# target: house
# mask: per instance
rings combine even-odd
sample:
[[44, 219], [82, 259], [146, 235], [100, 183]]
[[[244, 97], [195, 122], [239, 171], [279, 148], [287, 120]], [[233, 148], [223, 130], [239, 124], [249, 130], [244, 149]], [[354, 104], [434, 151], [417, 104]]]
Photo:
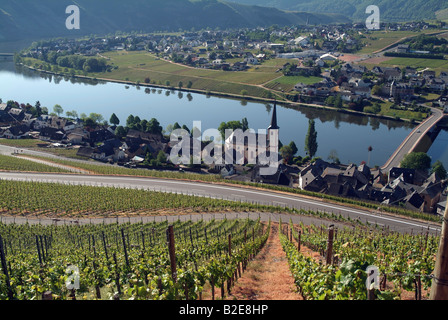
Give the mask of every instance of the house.
[[307, 36], [300, 36], [291, 42], [298, 46], [305, 47], [303, 46], [308, 46], [310, 42]]
[[437, 202], [436, 208], [436, 212], [437, 214], [442, 216], [444, 215], [447, 202], [446, 200], [438, 203]]
[[382, 77], [383, 77], [385, 81], [390, 81], [388, 82], [394, 81], [398, 81], [402, 79], [402, 73], [400, 68], [396, 67], [394, 68], [387, 68], [383, 70], [383, 72]]
[[23, 109], [17, 108], [11, 108], [8, 112], [11, 117], [17, 122], [19, 123], [22, 122], [25, 117], [25, 113]]
[[399, 53], [408, 53], [409, 51], [409, 45], [401, 44], [397, 46], [396, 52]]
[[253, 65], [258, 65], [259, 63], [257, 58], [253, 57], [246, 57], [244, 60], [245, 63]]
[[429, 87], [431, 90], [438, 91], [443, 91], [446, 87], [446, 85], [444, 81], [438, 78], [434, 78], [429, 81]]
[[390, 181], [394, 180], [400, 177], [402, 177], [404, 182], [412, 184], [414, 184], [416, 174], [415, 169], [411, 169], [394, 167], [393, 168], [389, 170], [388, 179]]
[[25, 125], [21, 124], [22, 125], [18, 125], [12, 126], [7, 129], [3, 132], [3, 137], [9, 139], [20, 139], [25, 138], [29, 136], [29, 127]]
[[429, 80], [436, 77], [436, 72], [432, 70], [425, 70], [422, 72], [422, 76], [427, 80]]
[[438, 101], [437, 101], [440, 107], [444, 108], [444, 112], [447, 113], [448, 113], [448, 96], [441, 96]]
[[90, 133], [88, 131], [81, 128], [77, 128], [68, 133], [67, 136], [67, 141], [72, 144], [80, 144], [83, 142], [88, 141], [90, 137]]
[[247, 69], [248, 68], [247, 63], [248, 62], [236, 62], [236, 64], [235, 62], [231, 68], [232, 71], [243, 71]]
[[447, 84], [448, 86], [448, 72], [444, 71], [441, 71], [439, 78], [445, 82], [445, 84]]
[[59, 129], [50, 127], [46, 127], [42, 129], [41, 128], [39, 135], [39, 139], [43, 141], [55, 141], [59, 142], [63, 140], [66, 136], [64, 132]]
[[76, 155], [82, 157], [91, 158], [92, 155], [94, 151], [94, 148], [90, 147], [80, 147], [78, 150]]

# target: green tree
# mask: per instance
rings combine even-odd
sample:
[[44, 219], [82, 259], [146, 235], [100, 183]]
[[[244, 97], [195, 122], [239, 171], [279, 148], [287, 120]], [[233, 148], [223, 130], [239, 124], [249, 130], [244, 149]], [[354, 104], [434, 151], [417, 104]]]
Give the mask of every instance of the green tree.
[[112, 123], [114, 125], [119, 125], [120, 121], [116, 115], [117, 114], [113, 113], [110, 118], [110, 123]]
[[166, 155], [161, 149], [158, 154], [156, 159], [158, 163], [162, 164], [166, 163], [167, 157], [166, 159]]
[[53, 110], [58, 116], [64, 112], [63, 108], [58, 104], [56, 104], [53, 108]]
[[403, 168], [421, 170], [428, 170], [431, 166], [431, 159], [426, 153], [422, 152], [413, 152], [406, 155], [401, 162], [400, 165]]
[[341, 95], [337, 95], [337, 96], [334, 101], [334, 107], [335, 107], [339, 109], [343, 107], [343, 103]]
[[307, 134], [305, 140], [305, 150], [307, 154], [310, 158], [313, 158], [316, 153], [318, 148], [317, 137], [317, 132], [315, 129], [315, 122], [312, 118], [309, 121], [309, 126]]
[[241, 122], [242, 124], [242, 130], [245, 131], [249, 129], [249, 126], [247, 118], [245, 118], [247, 117], [243, 118]]
[[125, 136], [126, 138], [127, 133], [126, 129], [122, 126], [117, 126], [115, 130], [115, 135], [120, 139], [124, 138]]
[[293, 156], [297, 154], [298, 150], [298, 149], [294, 141], [291, 141], [289, 144], [290, 149], [291, 147], [292, 154]]
[[293, 152], [292, 148], [288, 145], [283, 145], [279, 150], [280, 154], [284, 160], [286, 162], [284, 163], [289, 163], [290, 161], [293, 157]]
[[161, 134], [163, 130], [162, 126], [160, 124], [157, 119], [153, 118], [151, 120], [147, 122], [146, 131], [147, 132], [154, 134]]
[[69, 118], [75, 119], [78, 118], [78, 113], [74, 110], [70, 111], [68, 111], [66, 112], [66, 116]]
[[432, 166], [431, 169], [431, 173], [436, 173], [437, 176], [441, 179], [446, 179], [447, 175], [447, 172], [443, 165], [441, 161], [437, 160]]

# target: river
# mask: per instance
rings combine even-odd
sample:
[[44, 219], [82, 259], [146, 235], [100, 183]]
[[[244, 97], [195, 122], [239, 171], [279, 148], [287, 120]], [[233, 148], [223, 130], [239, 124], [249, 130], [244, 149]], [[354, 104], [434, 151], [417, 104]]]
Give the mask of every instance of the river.
[[[272, 105], [258, 102], [252, 102], [163, 89], [145, 90], [145, 87], [128, 86], [116, 83], [76, 81], [71, 79], [44, 74], [15, 66], [12, 61], [4, 62], [0, 63], [0, 97], [4, 102], [11, 100], [34, 105], [38, 101], [51, 112], [55, 104], [62, 105], [64, 112], [74, 110], [79, 114], [95, 112], [103, 115], [107, 121], [114, 112], [120, 120], [120, 124], [125, 124], [127, 117], [131, 114], [147, 120], [155, 117], [165, 129], [167, 125], [177, 122], [181, 125], [185, 124], [191, 129], [194, 121], [202, 121], [202, 130], [218, 127], [222, 121], [248, 119], [250, 128], [257, 130], [268, 128], [272, 112]], [[299, 149], [298, 155], [305, 156], [304, 142], [308, 127], [308, 120], [315, 118], [318, 144], [317, 155], [326, 161], [331, 152], [335, 151], [341, 162], [346, 164], [351, 163], [359, 164], [363, 161], [369, 162], [370, 166], [383, 165], [412, 129], [413, 125], [403, 122], [303, 107], [298, 110], [278, 106], [277, 113], [280, 130], [280, 140], [284, 144], [294, 141]], [[369, 157], [368, 146], [372, 146], [373, 150]]]

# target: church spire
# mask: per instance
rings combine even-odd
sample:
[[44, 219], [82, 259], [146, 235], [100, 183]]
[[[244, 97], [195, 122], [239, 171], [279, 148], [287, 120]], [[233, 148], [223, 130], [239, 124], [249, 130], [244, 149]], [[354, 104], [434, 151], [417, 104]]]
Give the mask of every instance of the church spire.
[[268, 126], [268, 130], [275, 129], [277, 129], [278, 130], [279, 128], [277, 124], [277, 115], [276, 106], [276, 102], [275, 100], [272, 116], [271, 123], [269, 127]]

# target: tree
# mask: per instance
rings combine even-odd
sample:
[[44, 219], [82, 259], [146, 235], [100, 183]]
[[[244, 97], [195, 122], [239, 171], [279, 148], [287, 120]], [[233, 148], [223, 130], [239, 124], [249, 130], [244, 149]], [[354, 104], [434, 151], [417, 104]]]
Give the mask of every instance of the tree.
[[98, 124], [99, 123], [103, 121], [104, 119], [102, 115], [98, 113], [90, 113], [89, 116], [89, 118], [93, 120], [94, 122]]
[[68, 111], [66, 112], [66, 116], [69, 118], [75, 119], [78, 118], [78, 113], [74, 110], [70, 111]]
[[163, 164], [166, 163], [167, 158], [165, 153], [161, 150], [158, 154], [156, 159], [159, 164]]
[[64, 110], [63, 109], [59, 104], [56, 104], [53, 108], [53, 110], [58, 116], [63, 113]]
[[443, 165], [441, 161], [437, 160], [432, 166], [431, 169], [431, 173], [436, 173], [437, 176], [441, 179], [446, 179], [447, 175], [447, 172]]
[[289, 163], [293, 156], [293, 152], [292, 148], [288, 145], [287, 145], [280, 147], [279, 151], [282, 157], [285, 161], [285, 163]]
[[247, 117], [243, 118], [241, 124], [242, 122], [242, 129], [243, 131], [247, 131], [249, 128], [249, 126], [247, 118], [245, 118]]
[[120, 121], [116, 115], [117, 114], [113, 113], [110, 118], [110, 121], [108, 121], [114, 125], [119, 125]]
[[154, 134], [161, 134], [163, 130], [162, 126], [160, 124], [157, 119], [153, 118], [151, 120], [147, 122], [146, 131], [146, 132]]
[[317, 133], [315, 129], [315, 122], [312, 118], [309, 121], [309, 126], [307, 134], [305, 140], [305, 150], [307, 154], [310, 158], [313, 158], [316, 153], [318, 148], [317, 137]]
[[332, 163], [336, 164], [340, 164], [340, 160], [338, 156], [337, 151], [334, 149], [332, 149], [329, 154], [328, 159], [328, 160], [332, 161]]
[[127, 133], [126, 129], [122, 126], [117, 126], [115, 130], [115, 135], [120, 139], [124, 138], [125, 136], [126, 138]]
[[422, 152], [414, 152], [407, 154], [403, 159], [400, 164], [400, 167], [409, 169], [422, 170], [428, 170], [431, 166], [431, 159], [426, 153]]
[[292, 154], [293, 156], [297, 154], [298, 150], [298, 149], [294, 141], [291, 141], [289, 145], [290, 149], [291, 147]]
[[338, 108], [338, 109], [343, 107], [343, 103], [341, 95], [337, 95], [337, 96], [334, 101], [334, 107]]
[[375, 96], [379, 94], [381, 90], [381, 86], [380, 86], [376, 84], [377, 85], [374, 85], [370, 93], [373, 95], [371, 96]]

